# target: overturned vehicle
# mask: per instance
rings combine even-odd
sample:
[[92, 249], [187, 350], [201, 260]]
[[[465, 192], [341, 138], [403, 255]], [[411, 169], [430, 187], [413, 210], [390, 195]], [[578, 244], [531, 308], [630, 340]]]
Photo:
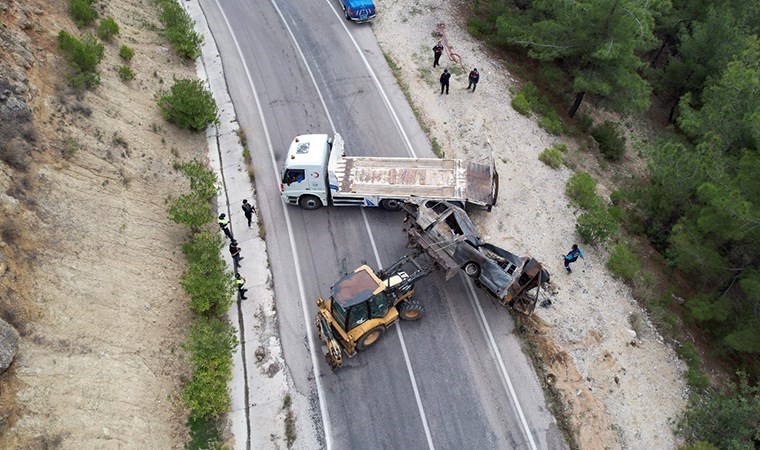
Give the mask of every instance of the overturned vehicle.
[[402, 205], [406, 215], [404, 222], [404, 227], [409, 240], [409, 247], [417, 248], [435, 260], [437, 266], [445, 272], [446, 281], [462, 270], [473, 280], [475, 285], [495, 297], [504, 305], [529, 316], [534, 310], [543, 284], [549, 281], [549, 274], [538, 261], [530, 257], [520, 257], [508, 251], [491, 244], [481, 242], [477, 230], [469, 217], [462, 208], [446, 201], [422, 199], [413, 199]]

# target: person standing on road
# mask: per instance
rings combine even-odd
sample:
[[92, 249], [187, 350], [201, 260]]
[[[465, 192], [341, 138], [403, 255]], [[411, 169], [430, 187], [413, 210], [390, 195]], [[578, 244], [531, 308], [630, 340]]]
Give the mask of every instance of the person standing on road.
[[434, 57], [434, 68], [440, 65], [439, 62], [441, 56], [443, 52], [444, 48], [440, 40], [439, 40], [437, 44], [433, 47]]
[[256, 212], [255, 209], [252, 204], [248, 203], [247, 199], [243, 199], [242, 202], [242, 209], [248, 222], [248, 227], [250, 228], [251, 227], [252, 219], [253, 214]]
[[226, 217], [226, 213], [221, 213], [218, 217], [218, 223], [220, 227], [227, 237], [231, 239], [231, 240], [234, 239], [232, 234], [228, 227], [230, 222]]
[[240, 261], [245, 258], [241, 256], [240, 255], [240, 249], [237, 244], [237, 241], [233, 240], [232, 241], [229, 246], [229, 250], [234, 262], [234, 268], [237, 270], [240, 266]]
[[563, 257], [564, 261], [564, 265], [568, 273], [572, 273], [572, 269], [570, 267], [570, 263], [577, 261], [578, 257], [584, 258], [584, 254], [577, 244], [573, 244], [571, 251]]
[[476, 67], [469, 73], [469, 80], [468, 91], [472, 86], [472, 92], [475, 92], [476, 87], [479, 80], [479, 73]]
[[244, 288], [244, 287], [246, 280], [245, 278], [241, 276], [237, 271], [235, 274], [235, 285], [237, 288], [240, 299], [244, 300], [248, 298], [245, 296], [245, 292], [249, 289]]
[[443, 73], [442, 73], [440, 78], [441, 90], [441, 95], [445, 94], [444, 93], [444, 89], [447, 96], [449, 93], [449, 80], [451, 76], [447, 69], [444, 69]]

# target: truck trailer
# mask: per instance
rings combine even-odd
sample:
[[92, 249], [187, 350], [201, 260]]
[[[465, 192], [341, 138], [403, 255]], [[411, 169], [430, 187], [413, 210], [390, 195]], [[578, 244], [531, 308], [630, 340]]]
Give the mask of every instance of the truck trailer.
[[464, 208], [490, 209], [496, 204], [498, 191], [498, 175], [495, 171], [492, 158], [488, 165], [455, 159], [345, 156], [344, 142], [340, 135], [309, 134], [297, 136], [291, 143], [281, 174], [280, 190], [284, 202], [310, 210], [318, 209], [323, 206], [351, 206], [380, 207], [392, 211], [399, 211], [403, 202], [415, 197], [446, 201]]

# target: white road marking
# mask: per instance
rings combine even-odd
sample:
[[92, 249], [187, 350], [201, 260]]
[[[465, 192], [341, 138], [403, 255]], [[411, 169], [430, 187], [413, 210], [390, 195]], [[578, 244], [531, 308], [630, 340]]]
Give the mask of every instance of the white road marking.
[[[476, 305], [478, 313], [487, 333], [491, 347], [496, 358], [497, 366], [507, 384], [509, 393], [513, 400], [515, 408], [521, 420], [524, 432], [527, 436], [533, 450], [537, 448], [523, 411], [512, 385], [511, 380], [501, 357], [501, 355], [491, 332], [485, 316], [479, 304], [471, 282], [468, 282], [470, 297], [470, 301]], [[365, 65], [382, 97], [387, 108], [391, 114], [397, 127], [401, 133], [406, 144], [408, 153], [413, 157], [417, 158], [416, 154], [398, 116], [392, 106], [387, 95], [375, 73], [365, 56], [362, 50], [351, 34], [341, 16], [335, 10], [330, 0], [325, 0], [325, 3], [329, 5], [340, 22], [344, 30], [349, 37], [358, 53]], [[363, 216], [369, 233], [371, 233], [366, 216], [363, 210]], [[375, 248], [375, 253], [379, 267], [381, 267], [379, 259]], [[399, 326], [398, 330], [401, 338], [401, 330]], [[404, 348], [405, 358], [408, 357]], [[424, 418], [424, 411], [421, 410], [422, 414]], [[408, 364], [410, 371], [412, 367]], [[417, 394], [415, 383], [415, 394]], [[426, 426], [427, 431], [427, 423], [425, 420]]]
[[[515, 408], [532, 449], [537, 449], [536, 444], [494, 338], [473, 288], [472, 283], [468, 283], [470, 299], [476, 307], [482, 322], [498, 366], [505, 380]], [[307, 309], [303, 282], [299, 263], [295, 261], [296, 272], [307, 331], [309, 335], [309, 345], [316, 381], [325, 432], [326, 445], [329, 450], [332, 446], [330, 433], [329, 418], [324, 399], [324, 391], [321, 385], [319, 368], [316, 362], [315, 347]], [[409, 139], [378, 78], [362, 51], [340, 16], [331, 5], [329, 1], [325, 0], [335, 14], [365, 65], [377, 87], [389, 112], [405, 142], [408, 154], [413, 157], [417, 157]], [[279, 173], [264, 116], [247, 64], [226, 15], [220, 5], [219, 0], [215, 1], [223, 16], [245, 69], [249, 84], [253, 92], [259, 114], [264, 128], [275, 177], [279, 181], [278, 177]], [[416, 381], [400, 327], [397, 322], [397, 329], [407, 367], [426, 434], [429, 447], [433, 449], [432, 439]], [[311, 78], [327, 116], [334, 134], [336, 130], [335, 126], [312, 71], [292, 31], [275, 1], [270, 0], [290, 35]], [[382, 267], [378, 253], [365, 211], [362, 208], [362, 214], [371, 242], [378, 266]], [[283, 204], [286, 221], [291, 247], [295, 250], [295, 242], [287, 206]]]
[[[320, 409], [325, 435], [325, 445], [328, 450], [332, 449], [332, 436], [328, 411], [326, 405], [324, 389], [321, 380], [321, 373], [317, 361], [316, 348], [307, 305], [313, 300], [306, 298], [303, 278], [299, 262], [294, 260], [297, 281], [309, 346], [310, 353], [318, 395]], [[236, 36], [233, 31], [227, 16], [218, 0], [214, 0], [224, 19], [226, 25], [235, 45], [239, 57], [243, 65], [249, 86], [252, 91], [263, 128], [270, 156], [274, 176], [277, 183], [279, 183], [279, 172], [276, 161], [273, 147], [266, 123], [266, 119], [246, 61]], [[282, 202], [290, 244], [294, 254], [300, 254], [297, 250], [289, 212], [287, 205]]]
[[[405, 361], [425, 433], [429, 448], [434, 449], [432, 438], [414, 373], [402, 333], [398, 322], [396, 327], [405, 359]], [[276, 0], [270, 0], [280, 17], [282, 22], [287, 30], [312, 81], [314, 87], [317, 92], [333, 133], [337, 132], [335, 125], [315, 77], [307, 60], [300, 46], [284, 16], [275, 1]], [[361, 52], [357, 44], [341, 20], [344, 29], [356, 47], [377, 85], [380, 89], [385, 100], [394, 117], [396, 125], [401, 129], [408, 146], [411, 150], [411, 144], [403, 130], [397, 116], [392, 109], [385, 93], [380, 86], [379, 81]], [[371, 231], [367, 217], [362, 207], [362, 215], [378, 265], [378, 269], [382, 267], [372, 231]]]
[[536, 444], [522, 409], [516, 395], [516, 393], [494, 338], [493, 334], [480, 304], [475, 293], [472, 281], [468, 279], [466, 282], [470, 296], [471, 303], [478, 313], [481, 319], [484, 332], [492, 348], [499, 368], [503, 375], [503, 381], [505, 381], [508, 391], [514, 402], [514, 408], [518, 415], [532, 450], [537, 450]]

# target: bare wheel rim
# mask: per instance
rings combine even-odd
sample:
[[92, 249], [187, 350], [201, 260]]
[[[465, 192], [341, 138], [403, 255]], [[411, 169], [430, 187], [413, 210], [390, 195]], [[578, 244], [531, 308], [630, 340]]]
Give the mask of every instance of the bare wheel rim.
[[465, 265], [464, 270], [467, 275], [471, 277], [474, 277], [478, 275], [479, 271], [479, 267], [474, 263], [470, 262]]
[[421, 313], [419, 310], [415, 309], [408, 309], [410, 310], [406, 310], [404, 314], [406, 318], [411, 320], [415, 319], [419, 317]]
[[364, 347], [368, 347], [372, 345], [381, 337], [382, 333], [381, 331], [376, 329], [369, 332], [366, 336], [363, 341]]

